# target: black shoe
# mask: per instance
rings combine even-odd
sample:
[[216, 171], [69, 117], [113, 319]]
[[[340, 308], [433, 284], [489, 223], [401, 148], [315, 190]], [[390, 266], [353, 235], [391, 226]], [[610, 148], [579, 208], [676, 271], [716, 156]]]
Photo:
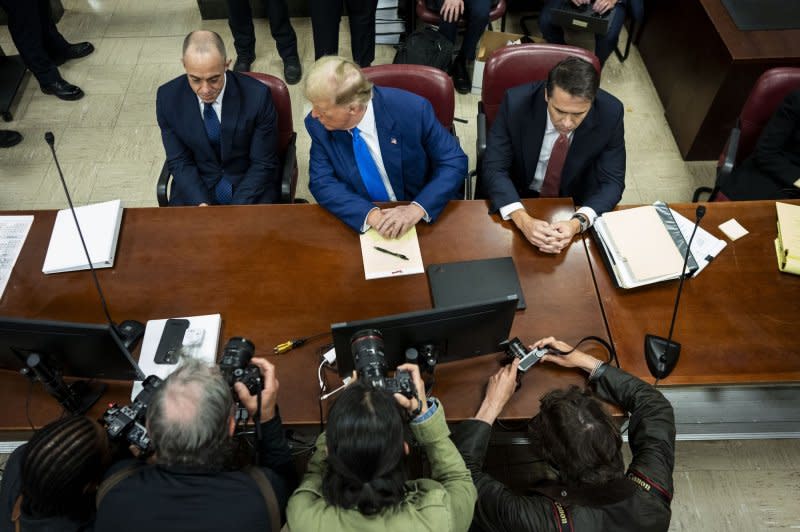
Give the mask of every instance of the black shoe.
[[66, 62], [68, 60], [80, 58], [90, 55], [95, 49], [93, 45], [89, 42], [80, 42], [82, 43], [70, 44], [61, 56], [56, 57], [54, 62], [59, 66]]
[[302, 68], [298, 56], [295, 56], [284, 59], [284, 75], [286, 83], [290, 85], [294, 85], [300, 81], [302, 77]]
[[238, 72], [251, 72], [251, 65], [254, 59], [252, 58], [237, 56], [237, 59], [234, 65], [233, 71]]
[[84, 92], [78, 87], [69, 83], [62, 79], [53, 83], [41, 86], [42, 93], [54, 95], [60, 99], [69, 101], [78, 100], [84, 96]]
[[18, 144], [23, 140], [23, 136], [18, 132], [10, 130], [0, 130], [0, 148], [6, 148], [14, 146]]
[[461, 94], [468, 94], [471, 89], [471, 81], [468, 75], [466, 61], [462, 58], [456, 57], [451, 67], [450, 74], [453, 79], [454, 86], [456, 91]]

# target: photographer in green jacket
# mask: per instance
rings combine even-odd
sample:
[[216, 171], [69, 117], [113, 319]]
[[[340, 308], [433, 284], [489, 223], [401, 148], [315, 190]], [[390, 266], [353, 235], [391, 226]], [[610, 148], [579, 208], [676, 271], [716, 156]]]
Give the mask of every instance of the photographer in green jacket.
[[[289, 500], [287, 511], [289, 529], [296, 532], [324, 530], [328, 532], [364, 530], [389, 531], [467, 531], [472, 519], [476, 491], [464, 462], [450, 438], [442, 405], [435, 399], [426, 400], [424, 386], [417, 365], [407, 364], [397, 369], [410, 371], [418, 397], [409, 399], [399, 394], [392, 396], [387, 392], [358, 381], [345, 390], [331, 409], [326, 432], [320, 435], [303, 481]], [[431, 478], [408, 480], [404, 465], [410, 447], [404, 440], [404, 417], [410, 418], [409, 425], [414, 436], [424, 449], [431, 466]]]

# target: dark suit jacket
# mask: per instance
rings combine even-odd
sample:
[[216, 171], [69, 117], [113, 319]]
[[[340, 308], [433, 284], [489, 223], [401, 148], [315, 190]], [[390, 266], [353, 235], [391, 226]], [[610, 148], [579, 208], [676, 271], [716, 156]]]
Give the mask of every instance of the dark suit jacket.
[[204, 202], [210, 204], [216, 203], [214, 189], [223, 174], [230, 180], [233, 186], [233, 204], [273, 203], [280, 197], [280, 181], [277, 169], [277, 117], [268, 87], [258, 81], [237, 73], [227, 72], [222, 108], [221, 131], [221, 161], [213, 149], [207, 136], [197, 96], [192, 90], [185, 74], [159, 87], [157, 95], [157, 117], [170, 171], [174, 178], [169, 205], [197, 205]]
[[[449, 200], [457, 198], [467, 172], [467, 158], [457, 141], [436, 119], [432, 106], [426, 99], [403, 90], [375, 86], [372, 100], [383, 162], [398, 201], [415, 201], [425, 209], [433, 222]], [[345, 130], [327, 131], [321, 123], [309, 114], [304, 121], [311, 138], [309, 188], [317, 202], [359, 232], [366, 216], [373, 206], [355, 162], [351, 134]]]
[[734, 169], [731, 175], [720, 183], [721, 190], [730, 200], [741, 200], [779, 199], [796, 196], [800, 191], [794, 184], [800, 177], [800, 90], [789, 94], [762, 131], [753, 154]]
[[[535, 174], [546, 125], [547, 105], [544, 98], [546, 82], [535, 82], [508, 89], [489, 134], [483, 165], [483, 192], [491, 199], [493, 211], [531, 195], [530, 186]], [[581, 124], [574, 132], [563, 170], [560, 191], [561, 196], [574, 198], [576, 204], [591, 207], [599, 215], [614, 208], [621, 198], [624, 187], [626, 155], [624, 141], [623, 108], [619, 100], [604, 91], [599, 90], [590, 110]]]

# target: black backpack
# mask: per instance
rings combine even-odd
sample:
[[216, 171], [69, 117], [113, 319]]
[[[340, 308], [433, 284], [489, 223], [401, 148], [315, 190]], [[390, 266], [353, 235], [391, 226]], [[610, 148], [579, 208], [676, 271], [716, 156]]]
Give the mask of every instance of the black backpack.
[[409, 35], [404, 43], [399, 44], [393, 63], [398, 64], [415, 64], [432, 66], [445, 71], [449, 69], [452, 59], [454, 45], [436, 30], [428, 26]]

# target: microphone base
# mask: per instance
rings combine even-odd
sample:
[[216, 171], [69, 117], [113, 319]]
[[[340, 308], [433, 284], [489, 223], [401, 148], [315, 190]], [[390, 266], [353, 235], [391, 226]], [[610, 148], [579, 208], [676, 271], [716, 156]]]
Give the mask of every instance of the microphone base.
[[680, 354], [681, 345], [678, 343], [659, 336], [647, 334], [644, 341], [644, 347], [645, 357], [650, 373], [657, 379], [662, 379], [667, 377], [673, 370], [677, 364]]

